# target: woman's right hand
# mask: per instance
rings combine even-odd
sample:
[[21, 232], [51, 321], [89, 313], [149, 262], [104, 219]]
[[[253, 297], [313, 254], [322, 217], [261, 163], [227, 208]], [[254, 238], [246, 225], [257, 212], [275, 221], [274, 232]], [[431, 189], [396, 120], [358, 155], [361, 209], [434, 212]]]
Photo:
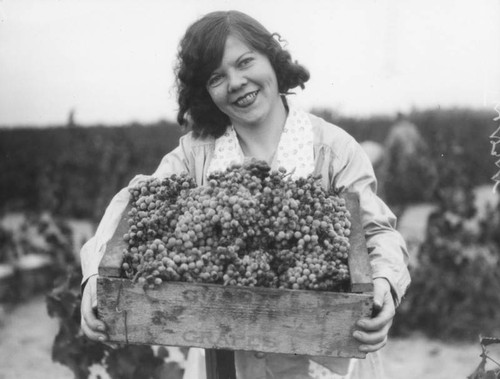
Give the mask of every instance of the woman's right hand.
[[81, 328], [85, 335], [91, 340], [103, 342], [107, 340], [106, 325], [102, 321], [97, 318], [97, 294], [96, 289], [97, 279], [97, 275], [93, 275], [88, 280], [83, 291], [81, 305]]

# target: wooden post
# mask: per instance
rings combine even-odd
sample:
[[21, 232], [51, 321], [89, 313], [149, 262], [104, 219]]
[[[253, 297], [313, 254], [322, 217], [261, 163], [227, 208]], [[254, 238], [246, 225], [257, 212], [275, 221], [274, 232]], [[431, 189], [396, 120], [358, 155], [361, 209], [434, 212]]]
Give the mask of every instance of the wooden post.
[[205, 353], [206, 371], [207, 379], [236, 379], [235, 365], [234, 356], [234, 352], [229, 350], [222, 350], [206, 349]]

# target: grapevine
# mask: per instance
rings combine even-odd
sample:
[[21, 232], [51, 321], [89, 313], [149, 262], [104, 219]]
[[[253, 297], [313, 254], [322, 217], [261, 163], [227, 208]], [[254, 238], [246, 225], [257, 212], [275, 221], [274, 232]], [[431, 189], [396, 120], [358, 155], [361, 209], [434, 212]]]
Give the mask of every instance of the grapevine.
[[193, 179], [186, 174], [174, 175], [164, 179], [151, 178], [130, 189], [131, 207], [128, 216], [129, 230], [123, 237], [127, 245], [122, 266], [123, 275], [151, 289], [165, 281], [198, 282], [240, 286], [345, 291], [349, 278], [347, 263], [351, 222], [345, 201], [337, 193], [325, 191], [318, 176], [310, 175], [306, 178], [292, 179], [285, 169], [273, 170], [264, 162], [254, 160], [241, 165], [232, 165], [225, 172], [217, 171], [208, 176], [207, 185], [198, 187]]

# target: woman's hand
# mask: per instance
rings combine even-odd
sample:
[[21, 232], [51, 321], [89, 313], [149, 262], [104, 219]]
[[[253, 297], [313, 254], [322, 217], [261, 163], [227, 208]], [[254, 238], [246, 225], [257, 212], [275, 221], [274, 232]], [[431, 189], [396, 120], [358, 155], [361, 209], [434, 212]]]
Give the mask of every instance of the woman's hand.
[[107, 336], [105, 332], [106, 328], [105, 324], [97, 318], [97, 295], [96, 290], [97, 274], [89, 278], [83, 291], [81, 305], [81, 329], [89, 339], [103, 342], [107, 340]]
[[391, 288], [389, 282], [384, 278], [377, 278], [373, 280], [374, 288], [374, 316], [370, 319], [361, 319], [355, 325], [360, 329], [355, 331], [353, 335], [361, 344], [359, 350], [367, 353], [376, 351], [382, 348], [387, 343], [387, 336], [392, 323], [393, 318], [395, 314], [395, 305], [391, 293]]

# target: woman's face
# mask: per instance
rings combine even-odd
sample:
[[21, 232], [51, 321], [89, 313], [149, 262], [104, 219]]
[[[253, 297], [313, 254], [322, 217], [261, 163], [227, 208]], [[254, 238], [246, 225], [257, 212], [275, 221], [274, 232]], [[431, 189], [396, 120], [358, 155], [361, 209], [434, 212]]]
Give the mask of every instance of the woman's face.
[[234, 126], [238, 125], [245, 126], [263, 123], [281, 102], [276, 75], [267, 56], [253, 49], [236, 37], [229, 35], [226, 41], [221, 64], [211, 75], [207, 83], [207, 89], [212, 99], [219, 109], [228, 116]]

